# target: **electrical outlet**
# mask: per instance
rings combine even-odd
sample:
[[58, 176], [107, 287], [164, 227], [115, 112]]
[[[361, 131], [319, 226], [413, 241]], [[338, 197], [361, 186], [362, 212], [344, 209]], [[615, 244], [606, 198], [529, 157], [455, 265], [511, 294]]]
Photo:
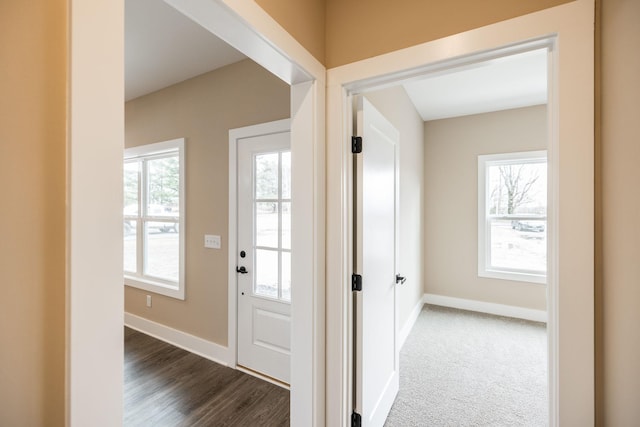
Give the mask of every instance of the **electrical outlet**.
[[221, 239], [219, 235], [205, 235], [204, 238], [204, 247], [207, 248], [220, 249], [221, 247]]
[[146, 295], [146, 306], [148, 307], [152, 307], [152, 299], [151, 295]]

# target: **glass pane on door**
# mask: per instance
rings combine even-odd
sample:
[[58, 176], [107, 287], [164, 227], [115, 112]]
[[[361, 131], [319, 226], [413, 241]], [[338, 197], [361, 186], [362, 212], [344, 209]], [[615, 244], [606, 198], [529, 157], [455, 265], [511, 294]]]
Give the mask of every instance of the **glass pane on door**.
[[282, 199], [291, 199], [291, 152], [283, 152], [281, 156], [282, 162]]
[[278, 171], [279, 165], [279, 153], [271, 153], [267, 154], [260, 154], [255, 157], [255, 189], [256, 199], [277, 199], [279, 194], [279, 175]]
[[291, 301], [291, 252], [282, 252], [281, 257], [282, 266], [281, 264], [282, 277], [282, 282], [281, 299], [287, 301]]
[[287, 249], [291, 249], [291, 202], [282, 202], [282, 248]]
[[278, 299], [285, 302], [290, 302], [291, 298], [291, 162], [290, 150], [281, 152], [257, 154], [254, 158], [254, 197], [253, 204], [254, 226], [254, 245], [255, 265], [254, 294], [260, 296]]
[[256, 202], [256, 244], [261, 247], [278, 248], [278, 234], [279, 226], [278, 221], [279, 215], [277, 202]]
[[257, 249], [256, 252], [256, 269], [254, 287], [254, 293], [260, 296], [264, 296], [272, 298], [278, 298], [278, 280], [279, 276], [278, 267], [278, 251]]

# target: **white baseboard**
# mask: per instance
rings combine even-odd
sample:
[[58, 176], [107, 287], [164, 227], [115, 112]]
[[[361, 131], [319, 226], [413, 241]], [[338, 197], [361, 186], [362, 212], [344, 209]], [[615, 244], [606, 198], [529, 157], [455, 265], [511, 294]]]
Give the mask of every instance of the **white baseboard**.
[[225, 366], [228, 366], [228, 348], [192, 335], [129, 313], [125, 313], [124, 318], [125, 325], [129, 327], [175, 346]]
[[262, 374], [261, 373], [244, 367], [240, 365], [236, 365], [235, 369], [242, 372], [257, 378], [275, 385], [290, 391], [290, 385]]
[[429, 304], [466, 310], [496, 315], [521, 319], [546, 323], [547, 321], [547, 311], [524, 308], [520, 307], [479, 301], [464, 299], [433, 294], [424, 294], [423, 300], [425, 304]]
[[424, 303], [423, 298], [418, 301], [405, 323], [400, 330], [398, 339], [399, 349], [403, 349], [402, 348], [412, 329], [423, 307]]

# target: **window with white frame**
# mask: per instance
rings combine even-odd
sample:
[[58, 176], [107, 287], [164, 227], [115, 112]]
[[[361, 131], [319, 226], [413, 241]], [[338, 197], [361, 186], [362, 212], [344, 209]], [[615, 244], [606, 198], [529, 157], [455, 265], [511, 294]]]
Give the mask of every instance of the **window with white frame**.
[[478, 156], [478, 276], [538, 283], [546, 283], [547, 257], [547, 151], [521, 152]]
[[184, 248], [185, 234], [184, 219], [185, 215], [184, 138], [167, 141], [126, 149], [124, 159], [124, 205], [123, 209], [124, 229], [124, 284], [184, 300]]

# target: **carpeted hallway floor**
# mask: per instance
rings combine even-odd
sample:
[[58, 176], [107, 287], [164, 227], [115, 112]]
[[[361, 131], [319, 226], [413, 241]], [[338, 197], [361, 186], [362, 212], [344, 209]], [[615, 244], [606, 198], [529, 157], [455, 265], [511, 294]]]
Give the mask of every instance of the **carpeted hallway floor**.
[[441, 426], [546, 426], [548, 422], [547, 407], [547, 353], [546, 328], [544, 324], [428, 305], [425, 305], [400, 354], [400, 390], [386, 423], [385, 427]]

